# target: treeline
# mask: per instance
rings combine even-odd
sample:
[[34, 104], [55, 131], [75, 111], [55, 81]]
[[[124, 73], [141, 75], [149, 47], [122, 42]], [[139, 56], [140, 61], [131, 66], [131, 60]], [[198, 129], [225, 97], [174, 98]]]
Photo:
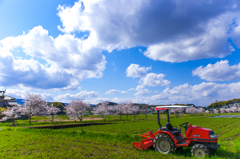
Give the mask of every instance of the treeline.
[[219, 108], [225, 105], [237, 103], [240, 103], [240, 98], [236, 98], [238, 99], [233, 99], [226, 101], [220, 101], [212, 103], [208, 106], [207, 105], [207, 109], [214, 109]]

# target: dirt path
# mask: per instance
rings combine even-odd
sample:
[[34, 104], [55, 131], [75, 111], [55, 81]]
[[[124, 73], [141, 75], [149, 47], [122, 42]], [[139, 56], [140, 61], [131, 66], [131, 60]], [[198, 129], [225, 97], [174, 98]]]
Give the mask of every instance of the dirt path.
[[[83, 118], [83, 121], [87, 121], [98, 120], [103, 120], [103, 118], [93, 118], [89, 117], [91, 118]], [[63, 122], [76, 121], [71, 119], [66, 120], [60, 119], [54, 119], [54, 121], [65, 121]], [[47, 119], [49, 120], [45, 119], [43, 120], [38, 120], [38, 122], [44, 122], [51, 121], [51, 119]], [[76, 120], [77, 122], [80, 120]]]

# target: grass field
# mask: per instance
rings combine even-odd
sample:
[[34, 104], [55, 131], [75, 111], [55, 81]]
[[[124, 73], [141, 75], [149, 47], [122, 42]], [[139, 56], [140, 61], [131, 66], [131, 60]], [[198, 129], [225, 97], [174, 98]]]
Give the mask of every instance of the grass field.
[[[10, 123], [0, 123], [1, 130], [0, 131], [1, 138], [0, 139], [0, 158], [191, 158], [191, 148], [184, 148], [183, 151], [178, 151], [172, 155], [164, 155], [150, 149], [149, 151], [134, 150], [131, 143], [135, 141], [140, 141], [141, 137], [137, 135], [148, 132], [148, 129], [155, 132], [158, 128], [156, 117], [156, 115], [150, 115], [146, 121], [144, 116], [138, 116], [136, 122], [131, 116], [127, 122], [125, 115], [122, 121], [113, 116], [108, 117], [106, 122], [112, 121], [116, 124], [71, 128], [55, 130], [47, 129], [29, 129], [25, 127], [28, 126], [28, 120], [17, 120], [18, 127], [10, 127]], [[211, 129], [216, 133], [219, 138], [219, 143], [221, 146], [215, 154], [211, 155], [211, 158], [240, 158], [240, 118], [209, 118], [206, 116], [188, 116], [179, 118], [173, 115], [172, 116], [171, 121], [172, 125], [178, 125], [187, 121], [193, 124]], [[51, 125], [51, 121], [47, 122], [34, 122], [30, 125]], [[166, 122], [166, 118], [163, 114], [161, 121], [163, 126]], [[64, 122], [57, 122], [54, 124], [60, 124]], [[38, 121], [43, 118], [37, 117]], [[90, 121], [93, 122], [103, 122], [102, 121]]]

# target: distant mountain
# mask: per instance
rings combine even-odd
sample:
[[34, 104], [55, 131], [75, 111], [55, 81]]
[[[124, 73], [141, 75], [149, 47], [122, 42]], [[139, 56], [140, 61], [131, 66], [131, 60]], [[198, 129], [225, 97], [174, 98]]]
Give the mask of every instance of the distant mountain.
[[24, 105], [25, 101], [25, 99], [15, 99], [15, 101], [19, 104]]

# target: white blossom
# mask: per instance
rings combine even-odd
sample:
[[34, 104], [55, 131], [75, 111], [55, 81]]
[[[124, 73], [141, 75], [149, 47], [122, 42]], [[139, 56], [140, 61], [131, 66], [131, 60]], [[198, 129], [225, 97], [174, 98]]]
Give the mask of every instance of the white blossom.
[[105, 122], [105, 120], [107, 115], [109, 115], [111, 110], [113, 109], [109, 106], [108, 107], [108, 102], [103, 102], [98, 106], [97, 106], [95, 110], [92, 112], [97, 115], [101, 115], [103, 118]]
[[15, 126], [15, 119], [19, 117], [20, 117], [18, 112], [20, 107], [19, 105], [15, 105], [17, 106], [7, 107], [7, 110], [5, 110], [1, 112], [4, 117], [0, 120], [1, 121], [12, 120], [13, 124], [12, 122], [12, 126]]
[[61, 111], [60, 108], [53, 107], [55, 106], [52, 104], [50, 106], [46, 106], [45, 109], [46, 109], [46, 113], [51, 116], [52, 122], [53, 123], [54, 116], [59, 112]]
[[67, 114], [70, 118], [75, 120], [78, 119], [82, 122], [82, 117], [85, 111], [87, 111], [87, 109], [90, 109], [90, 105], [85, 103], [83, 103], [83, 101], [78, 100], [74, 100], [70, 102], [69, 105], [66, 106], [66, 110]]
[[28, 115], [29, 119], [29, 123], [31, 123], [31, 117], [34, 115], [44, 114], [45, 113], [45, 109], [47, 106], [47, 102], [44, 101], [39, 95], [35, 94], [29, 94], [26, 96], [26, 100], [24, 104], [18, 111], [19, 111], [21, 115]]
[[219, 110], [215, 109], [212, 111], [214, 111], [214, 115], [215, 114], [219, 113]]

